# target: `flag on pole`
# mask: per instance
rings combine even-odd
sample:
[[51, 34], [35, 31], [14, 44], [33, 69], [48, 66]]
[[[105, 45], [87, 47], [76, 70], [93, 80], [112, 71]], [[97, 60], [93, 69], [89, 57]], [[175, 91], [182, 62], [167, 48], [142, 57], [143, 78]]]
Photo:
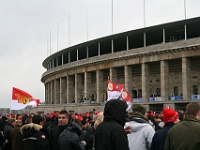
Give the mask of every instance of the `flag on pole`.
[[114, 83], [109, 80], [108, 81], [108, 85], [107, 90], [108, 96], [107, 101], [108, 101], [112, 99], [118, 99], [126, 101], [127, 105], [128, 105], [127, 110], [128, 111], [129, 111], [132, 105], [132, 100], [130, 95], [126, 90], [124, 87], [124, 84], [118, 84]]
[[118, 84], [114, 83], [109, 80], [108, 81], [107, 91], [108, 95], [107, 100], [108, 101], [112, 99], [118, 99], [120, 96], [122, 92], [122, 90], [124, 86], [124, 84]]
[[11, 106], [11, 110], [19, 110], [23, 109], [27, 106], [31, 106], [34, 107], [38, 106], [40, 102], [40, 100], [32, 97], [33, 96], [28, 93], [24, 91], [17, 88], [13, 87], [12, 95]]
[[125, 88], [123, 88], [121, 96], [121, 99], [127, 102], [128, 106], [127, 111], [131, 109], [132, 105], [132, 100], [131, 95], [127, 92]]

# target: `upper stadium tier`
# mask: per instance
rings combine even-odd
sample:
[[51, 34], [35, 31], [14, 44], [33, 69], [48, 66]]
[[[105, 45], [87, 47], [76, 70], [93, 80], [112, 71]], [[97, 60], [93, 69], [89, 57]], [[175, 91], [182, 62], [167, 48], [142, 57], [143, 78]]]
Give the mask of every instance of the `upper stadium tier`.
[[125, 32], [96, 39], [72, 46], [52, 54], [43, 61], [43, 66], [47, 69], [42, 75], [41, 80], [45, 86], [45, 103], [49, 105], [78, 104], [94, 101], [99, 104], [103, 104], [107, 97], [107, 81], [109, 77], [112, 82], [124, 84], [126, 89], [131, 96], [133, 102], [140, 102], [147, 106], [150, 110], [161, 109], [166, 106], [177, 109], [181, 108], [185, 108], [186, 104], [193, 100], [200, 102], [200, 17], [190, 19], [167, 23]]

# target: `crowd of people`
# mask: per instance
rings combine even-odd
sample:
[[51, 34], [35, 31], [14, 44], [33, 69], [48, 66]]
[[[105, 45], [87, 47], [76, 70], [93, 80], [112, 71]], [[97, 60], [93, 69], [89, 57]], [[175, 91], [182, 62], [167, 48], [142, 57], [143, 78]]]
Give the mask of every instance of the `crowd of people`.
[[147, 111], [143, 105], [138, 103], [132, 105], [132, 111], [127, 113], [127, 105], [125, 101], [114, 99], [116, 100], [110, 100], [105, 104], [104, 111], [100, 112], [95, 110], [89, 112], [75, 113], [71, 114], [65, 110], [61, 110], [60, 112], [53, 112], [45, 114], [36, 114], [32, 113], [28, 114], [8, 114], [10, 115], [0, 117], [0, 150], [195, 150], [200, 149], [200, 105], [196, 102], [189, 103], [186, 108], [186, 112], [181, 111], [183, 110], [176, 111], [170, 108], [165, 108], [160, 112]]

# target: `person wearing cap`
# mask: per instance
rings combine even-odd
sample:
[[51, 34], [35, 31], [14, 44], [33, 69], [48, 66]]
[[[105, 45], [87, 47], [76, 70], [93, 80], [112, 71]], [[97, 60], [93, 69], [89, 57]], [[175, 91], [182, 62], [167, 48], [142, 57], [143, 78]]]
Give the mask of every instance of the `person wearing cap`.
[[190, 102], [186, 107], [186, 118], [182, 121], [176, 125], [173, 126], [169, 131], [167, 135], [165, 143], [164, 150], [199, 150], [200, 148], [200, 105], [196, 102]]
[[129, 126], [130, 128], [130, 134], [128, 134], [128, 138], [130, 150], [149, 150], [151, 145], [152, 139], [155, 132], [155, 131], [151, 124], [149, 123], [147, 118], [145, 118], [146, 113], [146, 109], [143, 105], [139, 104], [133, 104], [132, 107], [132, 114], [128, 114], [130, 115], [130, 121], [128, 122], [126, 122], [125, 128]]
[[161, 129], [160, 129], [154, 134], [151, 145], [151, 150], [164, 150], [164, 146], [166, 137], [168, 132], [171, 127], [180, 122], [179, 118], [179, 114], [174, 110], [169, 108], [164, 108], [162, 113], [163, 115], [163, 119], [162, 119], [164, 123], [164, 127]]
[[115, 99], [111, 100], [110, 100], [105, 104], [104, 111], [104, 117], [103, 121], [99, 124], [95, 131], [95, 150], [129, 150], [127, 135], [125, 132], [124, 127], [126, 120], [126, 116], [127, 112], [126, 111], [127, 107], [128, 107], [126, 102], [121, 100]]

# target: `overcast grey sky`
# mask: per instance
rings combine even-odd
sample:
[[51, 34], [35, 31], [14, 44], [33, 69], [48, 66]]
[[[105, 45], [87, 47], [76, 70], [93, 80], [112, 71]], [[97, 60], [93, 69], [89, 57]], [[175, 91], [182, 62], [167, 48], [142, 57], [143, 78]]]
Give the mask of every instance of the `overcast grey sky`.
[[[29, 93], [34, 97], [44, 101], [44, 86], [41, 80], [41, 76], [45, 71], [42, 65], [43, 60], [50, 55], [50, 30], [51, 32], [51, 54], [68, 47], [90, 40], [106, 36], [112, 34], [112, 0], [0, 0], [0, 71], [0, 108], [10, 107], [10, 104], [12, 92], [12, 87], [16, 87]], [[113, 34], [119, 33], [144, 27], [143, 0], [113, 0]], [[150, 26], [169, 22], [181, 20], [185, 18], [184, 11], [184, 0], [145, 0], [145, 18], [146, 26]], [[186, 18], [200, 17], [200, 0], [186, 0]]]

